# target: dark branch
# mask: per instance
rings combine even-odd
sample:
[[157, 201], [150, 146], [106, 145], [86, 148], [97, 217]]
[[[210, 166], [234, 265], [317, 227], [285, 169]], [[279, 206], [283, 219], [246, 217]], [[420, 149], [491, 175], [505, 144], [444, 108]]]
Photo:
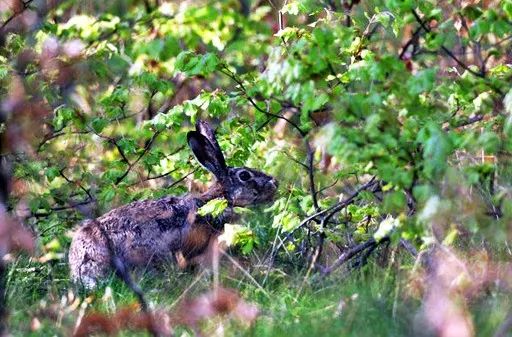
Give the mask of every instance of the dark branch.
[[59, 131], [45, 135], [42, 141], [38, 144], [36, 152], [40, 152], [43, 146], [50, 141], [64, 135], [73, 134], [87, 134], [91, 132], [87, 131], [77, 131], [67, 132], [59, 130]]
[[29, 8], [30, 3], [31, 3], [35, 0], [29, 0], [25, 2], [24, 2], [21, 0], [19, 0], [23, 7], [21, 11], [16, 12], [5, 21], [4, 21], [0, 27], [0, 33], [2, 33], [2, 32], [9, 23], [20, 15], [23, 14], [24, 11]]
[[316, 212], [320, 211], [320, 208], [318, 204], [316, 187], [314, 177], [314, 165], [313, 161], [314, 153], [307, 138], [304, 138], [304, 141], [307, 153], [307, 163], [308, 161], [307, 167], [310, 186], [310, 193], [312, 197], [313, 205], [315, 209]]
[[340, 202], [334, 205], [329, 208], [319, 211], [305, 218], [299, 225], [289, 232], [285, 238], [281, 241], [280, 245], [276, 248], [274, 253], [271, 257], [271, 260], [273, 260], [278, 251], [292, 238], [294, 233], [300, 229], [308, 225], [313, 221], [319, 222], [325, 224], [337, 213], [346, 207], [354, 202], [357, 197], [362, 191], [371, 189], [380, 182], [373, 177], [370, 181], [360, 187], [347, 198]]
[[247, 90], [241, 79], [240, 79], [225, 66], [219, 71], [227, 76], [237, 83], [249, 102], [255, 109], [264, 114], [275, 118], [284, 120], [298, 131], [301, 137], [306, 137], [307, 133], [301, 129], [298, 125], [286, 117], [269, 112], [257, 105], [253, 98], [249, 95]]
[[[473, 70], [456, 56], [455, 57], [454, 53], [443, 45], [441, 45], [441, 49], [460, 66], [467, 71], [475, 76], [482, 78], [485, 78], [485, 73], [481, 72], [482, 71], [478, 72]], [[412, 13], [416, 20], [426, 32], [430, 33], [432, 32], [429, 26], [423, 22], [423, 21], [415, 10], [413, 8]]]
[[[153, 134], [153, 135], [149, 141], [147, 141], [142, 152], [133, 163], [129, 163], [124, 155], [123, 156], [126, 160], [128, 164], [128, 168], [127, 169], [121, 176], [116, 179], [115, 185], [118, 185], [129, 173], [136, 164], [147, 154], [158, 135], [162, 132], [158, 131]], [[117, 143], [115, 143], [121, 154], [122, 152]]]
[[371, 189], [375, 186], [379, 184], [379, 181], [375, 179], [375, 175], [371, 180], [359, 188], [351, 195], [348, 198], [326, 210], [328, 214], [322, 219], [322, 223], [326, 223], [337, 213], [349, 205], [354, 202], [355, 199], [362, 191]]
[[450, 130], [459, 128], [471, 125], [483, 120], [484, 115], [475, 115], [475, 116], [470, 118], [465, 121], [463, 121], [456, 125], [452, 127], [448, 126], [443, 128], [444, 131], [448, 131]]
[[82, 191], [83, 190], [90, 200], [94, 200], [93, 196], [91, 195], [90, 190], [88, 190], [85, 188], [83, 186], [80, 182], [74, 181], [68, 178], [64, 173], [64, 170], [67, 168], [64, 168], [59, 171], [60, 176], [63, 178], [70, 184], [78, 186]]
[[47, 213], [32, 213], [31, 216], [37, 218], [45, 217], [50, 216], [52, 212], [64, 211], [76, 209], [74, 210], [80, 210], [82, 205], [83, 206], [88, 205], [95, 203], [97, 201], [94, 199], [87, 199], [83, 201], [69, 203], [69, 204], [65, 206], [60, 206], [54, 207], [47, 209], [51, 212]]
[[[114, 246], [111, 240], [106, 231], [102, 226], [98, 224], [97, 228], [99, 228], [102, 235], [106, 241], [110, 256], [111, 265], [115, 272], [117, 277], [119, 277], [135, 295], [137, 299], [142, 311], [147, 314], [151, 320], [152, 314], [151, 316], [147, 300], [145, 299], [145, 295], [141, 288], [134, 282], [125, 264], [122, 260], [117, 254]], [[153, 322], [150, 320], [150, 328], [149, 330], [152, 336], [157, 336], [159, 335], [156, 330]]]
[[[402, 50], [399, 55], [399, 59], [404, 60], [405, 55], [410, 47], [412, 46], [413, 48], [417, 45], [418, 41], [420, 35], [422, 30], [423, 30], [422, 27], [418, 27], [414, 32], [412, 36], [406, 43], [402, 48]], [[413, 53], [414, 54], [415, 53], [411, 52], [411, 57]]]
[[367, 241], [357, 245], [347, 250], [341, 255], [339, 257], [334, 263], [334, 264], [329, 267], [320, 268], [321, 273], [324, 277], [330, 274], [335, 270], [354, 257], [368, 249], [372, 251], [381, 243], [389, 241], [389, 237], [386, 237], [377, 242], [373, 237]]

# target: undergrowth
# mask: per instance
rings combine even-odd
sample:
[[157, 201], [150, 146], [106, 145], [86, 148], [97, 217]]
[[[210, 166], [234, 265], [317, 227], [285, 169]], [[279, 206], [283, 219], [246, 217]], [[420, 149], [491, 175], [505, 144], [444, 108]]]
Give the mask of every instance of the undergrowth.
[[[255, 324], [248, 328], [244, 324], [231, 321], [220, 325], [219, 321], [204, 322], [204, 329], [213, 335], [218, 332], [221, 325], [225, 336], [417, 336], [428, 336], [428, 331], [418, 331], [418, 314], [421, 310], [421, 299], [414, 295], [414, 284], [410, 278], [410, 271], [396, 265], [382, 266], [374, 260], [361, 269], [347, 273], [340, 272], [327, 278], [321, 278], [317, 275], [305, 277], [303, 272], [278, 269], [252, 268], [247, 270], [255, 279], [250, 280], [228, 260], [223, 259], [220, 275], [220, 282], [223, 286], [237, 289], [245, 300], [256, 304], [262, 311]], [[8, 289], [10, 309], [10, 328], [13, 336], [62, 336], [70, 334], [81, 310], [109, 313], [136, 302], [134, 295], [120, 280], [112, 276], [92, 294], [76, 288], [70, 283], [66, 263], [42, 264], [24, 258], [10, 266]], [[190, 298], [212, 288], [213, 276], [210, 271], [199, 270], [183, 272], [171, 265], [159, 271], [150, 271], [136, 275], [152, 307], [171, 309], [184, 298]], [[503, 318], [512, 301], [495, 290], [487, 290], [470, 303], [470, 309], [477, 336], [491, 336]], [[193, 332], [184, 328], [176, 327], [176, 336], [193, 336]], [[141, 333], [126, 332], [120, 336], [145, 336]], [[85, 308], [84, 302], [91, 302]]]

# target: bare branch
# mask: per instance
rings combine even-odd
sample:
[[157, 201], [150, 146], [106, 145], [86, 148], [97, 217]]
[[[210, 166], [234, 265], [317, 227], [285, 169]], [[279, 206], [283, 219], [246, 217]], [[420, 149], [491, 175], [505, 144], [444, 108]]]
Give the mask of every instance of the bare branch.
[[357, 245], [347, 250], [336, 260], [334, 264], [329, 267], [321, 268], [321, 273], [324, 277], [328, 275], [348, 261], [360, 253], [364, 252], [366, 249], [375, 250], [376, 246], [384, 242], [389, 241], [389, 237], [386, 237], [377, 242], [373, 237], [367, 241]]

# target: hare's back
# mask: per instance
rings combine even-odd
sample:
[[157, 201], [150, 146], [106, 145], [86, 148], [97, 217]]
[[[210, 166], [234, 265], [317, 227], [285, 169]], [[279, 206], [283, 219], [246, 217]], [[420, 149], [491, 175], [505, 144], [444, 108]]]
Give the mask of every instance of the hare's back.
[[165, 197], [160, 199], [137, 201], [113, 210], [98, 218], [97, 222], [105, 231], [109, 235], [115, 246], [119, 247], [123, 255], [137, 255], [139, 259], [142, 257], [168, 254], [169, 251], [179, 250], [184, 233], [188, 230], [195, 217], [195, 205], [189, 200], [184, 198], [170, 197]]

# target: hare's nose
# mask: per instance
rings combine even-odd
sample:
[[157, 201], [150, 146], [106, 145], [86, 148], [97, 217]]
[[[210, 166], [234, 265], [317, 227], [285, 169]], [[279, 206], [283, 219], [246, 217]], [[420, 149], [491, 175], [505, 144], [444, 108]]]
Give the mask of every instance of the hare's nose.
[[278, 186], [278, 183], [276, 179], [272, 178], [272, 179], [268, 181], [266, 185], [269, 186], [267, 187], [273, 190], [277, 190]]

